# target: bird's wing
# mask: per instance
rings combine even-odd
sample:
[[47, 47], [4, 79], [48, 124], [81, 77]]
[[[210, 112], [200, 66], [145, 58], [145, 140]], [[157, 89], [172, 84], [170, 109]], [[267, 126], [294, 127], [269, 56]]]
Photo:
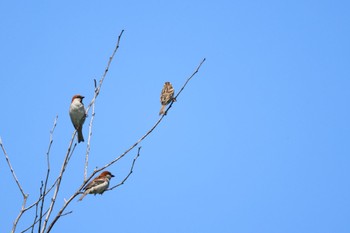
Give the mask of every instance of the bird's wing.
[[89, 189], [100, 184], [104, 183], [105, 181], [105, 179], [101, 178], [97, 178], [95, 179], [86, 185], [84, 189], [85, 190]]

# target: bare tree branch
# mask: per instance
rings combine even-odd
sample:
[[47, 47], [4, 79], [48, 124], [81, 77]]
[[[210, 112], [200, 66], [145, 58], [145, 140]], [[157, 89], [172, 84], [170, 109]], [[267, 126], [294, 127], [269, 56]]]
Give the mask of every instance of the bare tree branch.
[[87, 114], [89, 110], [92, 105], [95, 101], [100, 92], [103, 82], [109, 70], [110, 65], [119, 47], [120, 41], [121, 38], [124, 31], [123, 29], [119, 34], [116, 46], [112, 54], [109, 59], [108, 63], [105, 69], [105, 71], [101, 78], [99, 82], [99, 84], [96, 90], [95, 89], [95, 94], [89, 105], [88, 105], [86, 109], [86, 112]]
[[63, 206], [58, 213], [49, 226], [47, 231], [46, 231], [47, 233], [51, 231], [53, 226], [54, 226], [54, 225], [62, 215], [62, 214], [65, 209], [76, 196], [79, 195], [79, 192], [74, 193], [68, 200], [66, 200]]
[[[50, 206], [48, 212], [44, 221], [42, 231], [40, 232], [44, 233], [46, 229], [47, 224], [53, 210], [60, 187], [63, 175], [67, 165], [70, 157], [73, 144], [73, 142], [75, 138], [76, 130], [73, 134], [68, 147], [64, 161], [62, 165], [60, 173], [57, 180], [56, 186], [53, 197], [52, 197]], [[76, 145], [76, 142], [73, 148], [73, 152]]]
[[43, 196], [46, 196], [55, 186], [58, 180], [58, 177], [55, 182], [51, 185], [49, 189], [46, 190], [48, 191], [44, 194], [43, 195], [42, 197], [39, 197], [39, 199], [35, 201], [35, 202], [24, 209], [24, 211], [26, 211], [32, 208], [36, 205], [42, 200]]
[[[186, 81], [185, 83], [174, 98], [176, 100], [178, 96], [179, 96], [186, 86], [189, 81], [195, 76], [195, 73], [196, 75], [204, 62], [205, 62], [206, 58], [203, 58], [202, 60], [196, 69], [192, 74]], [[164, 114], [165, 116], [169, 110], [172, 106], [174, 102], [175, 101], [172, 101], [169, 106], [166, 110]]]
[[18, 222], [24, 212], [23, 210], [25, 209], [26, 203], [28, 198], [28, 194], [25, 194], [22, 187], [21, 186], [19, 182], [12, 166], [10, 162], [9, 157], [6, 151], [1, 138], [0, 139], [0, 145], [1, 147], [12, 175], [23, 197], [23, 201], [20, 213], [19, 214], [15, 220], [13, 224], [13, 227], [11, 232], [15, 232], [17, 225]]
[[71, 211], [61, 214], [61, 217], [68, 215], [74, 212], [72, 211]]
[[[92, 114], [89, 125], [89, 133], [86, 150], [85, 162], [84, 173], [84, 181], [85, 181], [87, 177], [88, 163], [89, 156], [90, 152], [90, 145], [92, 134], [92, 130], [93, 122], [95, 115], [95, 102], [93, 102], [92, 107]], [[95, 95], [98, 89], [96, 79], [94, 79], [95, 93]]]
[[[14, 232], [18, 223], [21, 217], [24, 213], [25, 212], [35, 206], [36, 206], [36, 216], [34, 222], [34, 223], [31, 227], [27, 228], [29, 229], [35, 225], [38, 221], [41, 221], [42, 217], [42, 211], [41, 209], [41, 214], [38, 216], [40, 216], [38, 220], [36, 220], [37, 217], [38, 203], [44, 199], [47, 194], [51, 191], [57, 181], [56, 179], [55, 183], [46, 191], [47, 187], [48, 176], [50, 168], [49, 161], [49, 155], [51, 147], [53, 141], [52, 139], [54, 130], [57, 124], [57, 120], [58, 116], [56, 116], [52, 130], [50, 132], [50, 141], [47, 153], [48, 170], [47, 174], [47, 178], [46, 178], [44, 191], [42, 191], [43, 184], [41, 184], [40, 191], [40, 195], [37, 201], [31, 205], [27, 207], [23, 206], [22, 207], [19, 214], [14, 223], [13, 229], [12, 231]], [[26, 203], [27, 199], [23, 203], [27, 204]], [[26, 199], [28, 198], [28, 195], [26, 195]], [[42, 209], [43, 205], [43, 203], [41, 207]]]
[[50, 132], [50, 139], [48, 149], [46, 154], [47, 162], [47, 170], [44, 187], [41, 197], [40, 214], [38, 227], [38, 232], [40, 232], [41, 228], [41, 223], [43, 215], [43, 210], [45, 201], [47, 186], [48, 181], [50, 173], [50, 154], [51, 148], [53, 141], [53, 134], [57, 124], [58, 116], [57, 114], [53, 125], [53, 126]]
[[[37, 206], [39, 206], [39, 202], [37, 202], [37, 204], [35, 206], [35, 216], [33, 222], [33, 223], [30, 228], [32, 228], [31, 233], [35, 232], [34, 231], [34, 228], [37, 221], [41, 221], [40, 220], [42, 218], [39, 218], [39, 220], [36, 219], [38, 219], [38, 212], [39, 207]], [[43, 185], [44, 187], [43, 181], [41, 181], [41, 185], [39, 191], [39, 198], [42, 197], [43, 193]]]
[[24, 198], [27, 198], [28, 194], [25, 194], [22, 187], [21, 186], [18, 180], [13, 168], [11, 164], [7, 153], [5, 149], [1, 138], [0, 139], [0, 145], [4, 154], [5, 157], [10, 170], [13, 177], [18, 187]]
[[141, 145], [139, 148], [138, 146], [138, 150], [137, 154], [133, 160], [130, 170], [126, 177], [118, 184], [106, 190], [107, 191], [112, 190], [124, 184], [129, 177], [133, 172], [133, 169], [136, 161], [140, 155]]
[[23, 200], [22, 207], [20, 212], [16, 219], [15, 219], [11, 233], [14, 233], [16, 229], [17, 225], [18, 222], [21, 217], [25, 211], [26, 202], [27, 202], [28, 195], [26, 195]]
[[[71, 213], [73, 211], [63, 214], [63, 212], [65, 209], [75, 197], [79, 195], [82, 188], [81, 186], [68, 200], [66, 200], [63, 206], [60, 210], [55, 218], [48, 228], [48, 231], [49, 233], [55, 223], [60, 217]], [[140, 155], [140, 151], [141, 147], [139, 147], [138, 150], [138, 152], [134, 159], [132, 163], [132, 165], [128, 174], [118, 185], [114, 186], [107, 190], [111, 190], [119, 186], [124, 184], [124, 183], [129, 177], [132, 174], [135, 163], [137, 159]], [[87, 182], [84, 182], [84, 187], [86, 183]]]
[[[33, 230], [35, 226], [39, 221], [39, 219], [37, 219], [34, 223], [22, 231], [20, 232], [23, 233], [27, 231], [32, 228]], [[47, 212], [46, 210], [43, 214], [43, 217]]]
[[[16, 226], [18, 222], [23, 213], [29, 210], [35, 206], [37, 206], [40, 201], [54, 188], [56, 183], [57, 183], [58, 177], [54, 183], [53, 183], [49, 189], [47, 189], [47, 192], [40, 196], [38, 200], [37, 200], [32, 204], [25, 208], [22, 208], [18, 217], [16, 218], [15, 222]], [[29, 230], [32, 226], [33, 225], [29, 226], [26, 230], [22, 231], [23, 232]], [[47, 212], [46, 210], [41, 216], [41, 219]], [[36, 224], [40, 219], [39, 219], [34, 223]]]

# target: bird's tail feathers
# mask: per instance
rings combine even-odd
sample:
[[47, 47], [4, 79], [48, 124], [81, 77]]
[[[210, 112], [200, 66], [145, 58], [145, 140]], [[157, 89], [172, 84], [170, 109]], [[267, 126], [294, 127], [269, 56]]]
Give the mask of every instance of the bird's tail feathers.
[[166, 105], [162, 105], [161, 109], [159, 113], [159, 115], [161, 115], [165, 114], [164, 108], [165, 110]]
[[85, 192], [84, 192], [81, 197], [80, 197], [78, 201], [80, 201], [89, 193]]
[[82, 135], [82, 130], [80, 129], [77, 130], [78, 136], [77, 134], [78, 139], [78, 143], [83, 142], [84, 142], [83, 133]]

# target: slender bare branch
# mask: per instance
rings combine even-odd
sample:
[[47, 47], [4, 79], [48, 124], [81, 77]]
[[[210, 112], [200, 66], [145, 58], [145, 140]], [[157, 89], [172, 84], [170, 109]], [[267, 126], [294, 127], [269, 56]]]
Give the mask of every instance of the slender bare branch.
[[5, 157], [10, 170], [13, 177], [20, 191], [24, 198], [27, 196], [29, 195], [27, 194], [25, 194], [22, 187], [21, 186], [18, 179], [12, 166], [10, 162], [9, 156], [8, 155], [6, 151], [1, 138], [0, 139], [0, 145], [4, 154]]
[[28, 195], [24, 196], [21, 210], [14, 222], [13, 227], [11, 231], [11, 233], [14, 233], [16, 229], [17, 225], [18, 222], [21, 217], [25, 211], [24, 211], [28, 197]]
[[[49, 189], [47, 189], [47, 192], [40, 196], [38, 200], [37, 200], [32, 204], [25, 208], [22, 208], [19, 215], [16, 219], [14, 224], [17, 225], [18, 222], [20, 218], [24, 213], [25, 212], [29, 210], [35, 206], [39, 205], [38, 204], [44, 197], [45, 196], [54, 188], [56, 183], [57, 183], [58, 177], [54, 183], [53, 183]], [[44, 216], [47, 212], [46, 210], [41, 216]], [[24, 231], [30, 230], [29, 229], [33, 226], [31, 226], [29, 227]], [[36, 223], [40, 220], [38, 219], [35, 223]]]
[[139, 148], [138, 146], [138, 150], [137, 154], [133, 160], [130, 170], [126, 177], [118, 184], [106, 190], [107, 191], [112, 190], [122, 185], [123, 185], [133, 172], [133, 169], [136, 161], [140, 155], [141, 145]]
[[87, 115], [91, 107], [93, 108], [92, 113], [92, 115], [89, 126], [89, 136], [87, 145], [85, 161], [84, 176], [84, 180], [86, 180], [87, 176], [88, 163], [88, 159], [90, 151], [90, 143], [92, 132], [92, 125], [94, 118], [95, 114], [94, 110], [94, 106], [96, 99], [100, 92], [103, 83], [106, 76], [108, 72], [112, 61], [116, 53], [119, 48], [120, 41], [124, 30], [122, 30], [119, 35], [118, 38], [115, 48], [111, 56], [110, 57], [104, 72], [99, 82], [98, 86], [95, 78], [94, 80], [94, 84], [95, 88], [94, 92], [94, 96], [90, 103], [89, 104], [86, 109], [86, 113]]
[[[92, 134], [92, 130], [93, 122], [95, 115], [95, 102], [93, 102], [92, 107], [92, 114], [89, 125], [89, 131], [86, 150], [85, 162], [84, 173], [84, 180], [86, 180], [87, 176], [88, 165], [88, 161], [90, 152], [90, 145]], [[98, 89], [96, 79], [94, 79], [95, 90], [95, 94], [96, 93]]]
[[75, 143], [71, 150], [71, 151], [66, 162], [66, 167], [68, 164], [68, 163], [74, 152], [76, 147], [77, 147], [77, 143]]
[[[39, 221], [40, 221], [41, 217], [40, 216], [39, 220], [38, 219], [39, 201], [35, 206], [36, 207], [35, 210], [35, 216], [33, 222], [33, 223], [30, 228], [32, 228], [31, 233], [35, 232], [34, 231], [35, 225], [37, 221]], [[42, 180], [41, 183], [41, 185], [39, 191], [39, 198], [42, 197], [43, 193], [43, 188], [44, 184]]]
[[[185, 83], [174, 98], [176, 100], [178, 96], [179, 96], [186, 86], [189, 81], [196, 75], [204, 62], [205, 62], [206, 58], [203, 58], [202, 60], [196, 69], [188, 79], [187, 79]], [[172, 106], [174, 102], [175, 101], [172, 101], [169, 106], [166, 110], [164, 114], [165, 116], [169, 110]]]
[[[36, 216], [37, 214], [38, 203], [44, 199], [44, 198], [52, 188], [53, 186], [46, 192], [46, 188], [48, 176], [45, 183], [45, 188], [43, 192], [42, 189], [43, 185], [41, 185], [40, 190], [40, 196], [36, 202], [29, 206], [28, 207], [22, 206], [21, 210], [14, 223], [13, 230], [14, 232], [15, 230], [19, 220], [24, 213], [25, 212], [35, 206], [36, 206]], [[50, 141], [48, 150], [47, 155], [48, 156], [52, 143], [53, 132], [57, 124], [57, 120], [58, 116], [56, 116], [52, 130], [50, 132]], [[48, 161], [48, 168], [49, 166], [49, 159]], [[28, 195], [26, 195], [26, 199], [28, 198]], [[40, 216], [38, 222], [39, 220], [40, 222], [41, 218]], [[25, 204], [27, 200], [24, 201]], [[36, 220], [33, 221], [36, 222]], [[41, 216], [43, 215], [39, 215]], [[23, 195], [23, 192], [22, 193]], [[37, 219], [37, 216], [36, 217]]]
[[47, 164], [47, 171], [44, 186], [43, 191], [41, 195], [41, 201], [39, 219], [39, 223], [38, 232], [40, 232], [41, 228], [41, 222], [43, 218], [43, 211], [45, 200], [48, 181], [50, 173], [50, 153], [53, 141], [53, 134], [57, 124], [58, 116], [57, 114], [52, 128], [50, 131], [50, 137], [48, 149], [46, 154]]
[[99, 84], [96, 90], [95, 89], [95, 94], [89, 105], [88, 105], [86, 109], [86, 113], [88, 113], [89, 110], [92, 105], [95, 101], [100, 92], [103, 82], [109, 70], [110, 65], [116, 53], [119, 48], [120, 41], [124, 30], [122, 30], [119, 35], [118, 38], [117, 43], [113, 52], [109, 59], [108, 63], [105, 69], [104, 73], [101, 78], [99, 82]]
[[[43, 225], [43, 227], [41, 232], [44, 233], [46, 229], [47, 224], [53, 210], [60, 187], [64, 172], [68, 163], [71, 153], [72, 148], [76, 133], [76, 130], [73, 134], [68, 147], [64, 161], [62, 165], [60, 173], [58, 177], [55, 190], [53, 196], [51, 200], [51, 203], [45, 218]], [[73, 152], [76, 145], [76, 142], [73, 148]]]
[[[36, 225], [39, 221], [39, 219], [37, 219], [34, 223], [25, 229], [20, 232], [23, 233], [29, 230], [30, 229], [35, 227], [35, 223]], [[48, 210], [47, 210], [43, 213], [43, 217], [47, 212]]]
[[61, 217], [68, 215], [74, 212], [72, 211], [71, 211], [61, 214]]
[[[71, 211], [65, 214], [63, 214], [63, 212], [65, 209], [75, 197], [79, 195], [82, 188], [81, 186], [80, 188], [67, 200], [66, 200], [63, 206], [58, 213], [56, 217], [50, 225], [47, 232], [51, 232], [50, 231], [55, 223], [60, 217], [71, 213]], [[141, 147], [139, 147], [138, 150], [138, 152], [134, 159], [132, 163], [132, 165], [128, 174], [119, 184], [107, 190], [111, 190], [123, 184], [129, 177], [132, 174], [135, 163], [140, 154]], [[84, 184], [82, 186], [85, 186], [86, 182], [84, 182]]]
[[62, 215], [62, 214], [65, 209], [76, 196], [79, 195], [79, 192], [74, 193], [68, 200], [66, 200], [64, 204], [56, 216], [48, 227], [47, 231], [46, 231], [47, 233], [51, 231], [52, 229], [52, 228], [58, 220]]
[[13, 227], [11, 232], [15, 232], [17, 225], [18, 222], [22, 215], [23, 215], [26, 204], [28, 198], [28, 194], [25, 194], [23, 189], [19, 182], [19, 181], [11, 164], [10, 161], [9, 157], [6, 151], [1, 138], [0, 139], [0, 145], [4, 154], [5, 157], [10, 170], [13, 177], [23, 197], [23, 200], [21, 209], [19, 214], [16, 218], [13, 224]]
[[45, 194], [44, 193], [42, 197], [41, 197], [33, 203], [24, 209], [24, 211], [26, 211], [32, 208], [36, 205], [37, 205], [37, 203], [41, 201], [44, 195], [45, 197], [55, 186], [58, 180], [58, 178], [57, 178], [54, 183], [49, 187], [51, 188], [48, 188]]

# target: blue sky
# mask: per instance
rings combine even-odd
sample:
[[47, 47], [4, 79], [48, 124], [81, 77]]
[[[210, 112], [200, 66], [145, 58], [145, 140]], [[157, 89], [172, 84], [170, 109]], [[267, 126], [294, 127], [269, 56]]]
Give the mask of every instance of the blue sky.
[[[35, 1], [0, 2], [1, 53], [0, 57], [1, 97], [0, 134], [18, 178], [29, 197], [28, 203], [33, 203], [39, 192], [40, 182], [46, 174], [46, 155], [49, 139], [49, 132], [57, 114], [58, 120], [51, 152], [51, 182], [58, 173], [73, 131], [68, 112], [71, 97], [78, 93], [85, 96], [84, 103], [88, 104], [93, 96], [93, 79], [99, 79], [113, 50], [120, 31], [125, 30], [117, 53], [96, 103], [89, 171], [102, 166], [122, 153], [145, 133], [157, 120], [160, 107], [159, 95], [164, 82], [169, 80], [177, 91], [205, 56], [206, 61], [159, 126], [142, 144], [141, 155], [136, 164], [132, 175], [122, 187], [100, 196], [88, 196], [81, 202], [74, 202], [66, 209], [74, 213], [61, 218], [52, 232], [173, 232], [306, 233], [349, 232], [350, 202], [349, 159], [350, 39], [350, 3], [346, 1], [227, 1], [165, 1], [92, 2], [80, 1], [41, 2]], [[9, 232], [22, 204], [22, 199], [1, 152], [0, 166], [3, 203], [0, 228], [2, 232]], [[80, 185], [83, 178], [86, 143], [80, 143], [66, 171], [56, 206], [60, 207]], [[136, 151], [132, 151], [119, 163], [108, 169], [117, 176], [112, 180], [112, 185], [121, 181], [127, 173]], [[17, 229], [23, 229], [32, 223], [33, 214], [28, 212]], [[87, 138], [88, 123], [84, 124], [84, 134]]]

